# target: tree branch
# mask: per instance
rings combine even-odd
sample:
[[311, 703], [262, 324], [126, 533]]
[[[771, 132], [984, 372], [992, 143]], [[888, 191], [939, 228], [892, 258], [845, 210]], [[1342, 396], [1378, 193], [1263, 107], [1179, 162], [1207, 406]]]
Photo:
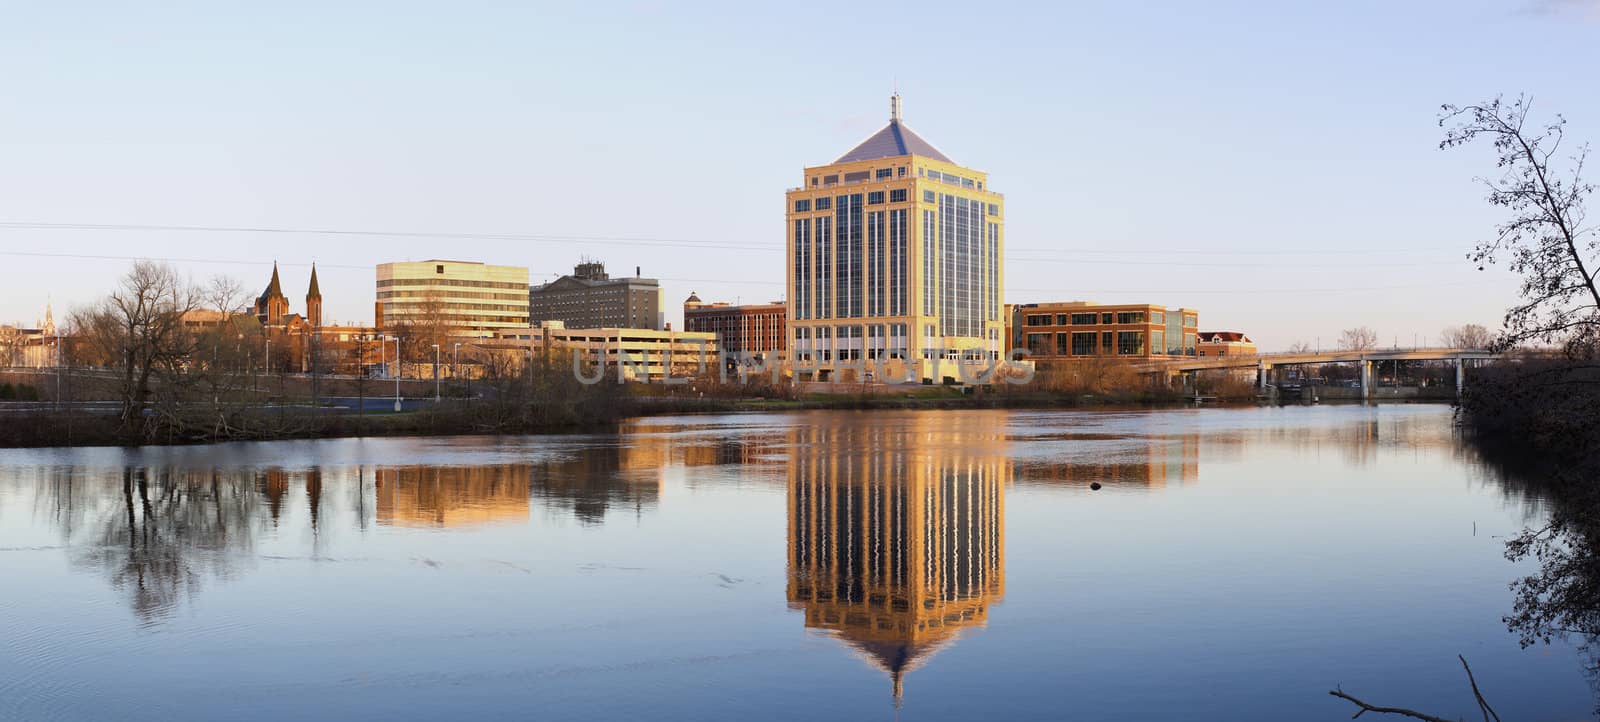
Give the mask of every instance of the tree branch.
[[1443, 718], [1404, 708], [1378, 706], [1367, 703], [1336, 688], [1335, 690], [1328, 691], [1330, 695], [1346, 700], [1360, 707], [1352, 719], [1358, 718], [1363, 714], [1370, 711], [1382, 714], [1394, 714], [1432, 722], [1452, 722]]
[[1458, 654], [1458, 658], [1461, 662], [1470, 682], [1473, 693], [1481, 711], [1484, 715], [1484, 722], [1489, 722], [1491, 715], [1495, 722], [1501, 722], [1499, 717], [1488, 704], [1482, 695], [1477, 685], [1474, 677], [1464, 657]]

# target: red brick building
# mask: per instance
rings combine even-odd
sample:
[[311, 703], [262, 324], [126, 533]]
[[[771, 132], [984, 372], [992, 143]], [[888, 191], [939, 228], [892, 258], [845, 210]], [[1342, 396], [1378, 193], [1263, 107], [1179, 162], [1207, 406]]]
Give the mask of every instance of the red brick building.
[[786, 305], [782, 302], [734, 306], [724, 302], [706, 303], [692, 293], [684, 304], [684, 326], [686, 331], [716, 333], [720, 348], [732, 353], [744, 352], [762, 355], [784, 351], [786, 335]]

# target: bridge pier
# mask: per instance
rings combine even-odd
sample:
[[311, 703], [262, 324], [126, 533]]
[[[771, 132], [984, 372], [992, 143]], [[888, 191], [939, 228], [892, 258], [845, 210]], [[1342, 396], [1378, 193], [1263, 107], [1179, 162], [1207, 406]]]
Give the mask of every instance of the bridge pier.
[[1455, 357], [1455, 374], [1456, 396], [1458, 400], [1461, 398], [1464, 388], [1464, 359], [1460, 356]]
[[1359, 362], [1360, 370], [1361, 389], [1363, 401], [1371, 398], [1372, 387], [1372, 362], [1363, 357]]
[[1271, 367], [1263, 360], [1258, 360], [1258, 389], [1263, 393], [1267, 392], [1268, 382], [1268, 372]]

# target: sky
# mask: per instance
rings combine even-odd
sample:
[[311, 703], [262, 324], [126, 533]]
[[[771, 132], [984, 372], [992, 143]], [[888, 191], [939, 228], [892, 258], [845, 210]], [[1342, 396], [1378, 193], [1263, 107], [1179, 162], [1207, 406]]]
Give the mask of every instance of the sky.
[[[803, 167], [828, 163], [888, 122], [890, 92], [901, 92], [906, 124], [1006, 196], [1007, 302], [1090, 300], [1198, 308], [1202, 328], [1245, 331], [1270, 351], [1302, 341], [1331, 348], [1343, 328], [1371, 326], [1385, 345], [1436, 342], [1442, 328], [1471, 322], [1497, 327], [1519, 284], [1499, 266], [1480, 271], [1464, 257], [1501, 219], [1473, 178], [1495, 172], [1490, 147], [1439, 151], [1438, 106], [1529, 93], [1537, 116], [1565, 115], [1570, 137], [1600, 141], [1600, 0], [1295, 3], [593, 3], [46, 3], [0, 0], [0, 320], [32, 324], [50, 303], [59, 317], [106, 294], [134, 257], [167, 259], [198, 282], [224, 273], [259, 294], [277, 261], [294, 311], [300, 311], [311, 262], [317, 262], [327, 321], [371, 321], [377, 262], [445, 258], [529, 266], [535, 283], [552, 279], [586, 256], [605, 261], [614, 275], [660, 277], [675, 328], [686, 296], [749, 303], [783, 298], [784, 190], [799, 185]], [[228, 228], [364, 231], [361, 235], [215, 230]]]

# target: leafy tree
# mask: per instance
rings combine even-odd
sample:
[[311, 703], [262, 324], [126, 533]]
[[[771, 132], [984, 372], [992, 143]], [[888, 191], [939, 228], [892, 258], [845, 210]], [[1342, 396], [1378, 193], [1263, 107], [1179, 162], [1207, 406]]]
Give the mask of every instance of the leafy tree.
[[1600, 293], [1595, 276], [1600, 269], [1595, 228], [1585, 226], [1585, 201], [1595, 188], [1581, 177], [1588, 149], [1587, 144], [1563, 152], [1565, 118], [1558, 116], [1545, 126], [1526, 127], [1531, 101], [1523, 95], [1508, 103], [1499, 97], [1478, 105], [1443, 105], [1439, 125], [1447, 130], [1439, 148], [1448, 149], [1485, 139], [1491, 141], [1497, 157], [1498, 178], [1478, 178], [1488, 190], [1487, 201], [1509, 212], [1493, 239], [1480, 242], [1468, 257], [1480, 266], [1503, 259], [1522, 279], [1521, 302], [1509, 309], [1504, 320], [1504, 333], [1495, 343], [1501, 349], [1531, 341], [1565, 344], [1570, 353], [1592, 348], [1600, 337]]

